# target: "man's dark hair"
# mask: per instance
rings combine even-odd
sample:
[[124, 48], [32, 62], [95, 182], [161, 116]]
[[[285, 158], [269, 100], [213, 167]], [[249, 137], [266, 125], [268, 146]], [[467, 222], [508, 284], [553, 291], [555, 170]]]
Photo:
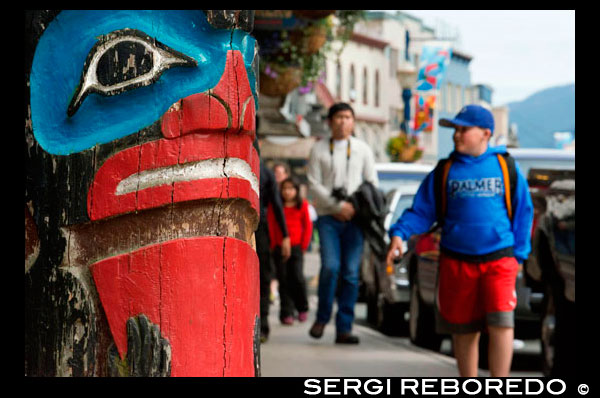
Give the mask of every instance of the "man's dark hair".
[[330, 121], [336, 113], [341, 111], [350, 110], [354, 118], [354, 113], [353, 109], [350, 105], [346, 103], [341, 102], [335, 104], [330, 107], [328, 113], [327, 117]]

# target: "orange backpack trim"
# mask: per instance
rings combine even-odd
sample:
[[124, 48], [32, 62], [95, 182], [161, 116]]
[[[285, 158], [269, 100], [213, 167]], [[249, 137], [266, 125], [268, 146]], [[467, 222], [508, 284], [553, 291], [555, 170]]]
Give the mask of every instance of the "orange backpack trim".
[[510, 183], [508, 168], [505, 158], [501, 154], [497, 154], [498, 161], [502, 170], [504, 186], [505, 190], [505, 200], [509, 219], [512, 221], [512, 211]]

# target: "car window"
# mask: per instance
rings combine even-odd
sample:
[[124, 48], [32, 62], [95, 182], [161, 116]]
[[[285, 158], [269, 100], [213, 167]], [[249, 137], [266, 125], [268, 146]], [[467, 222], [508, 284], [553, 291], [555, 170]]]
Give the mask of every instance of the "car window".
[[415, 184], [415, 182], [420, 182], [424, 177], [420, 179], [379, 179], [379, 188], [385, 193], [387, 193], [394, 189], [398, 188], [404, 185], [411, 184]]
[[523, 175], [527, 176], [531, 168], [542, 169], [558, 169], [575, 170], [575, 163], [574, 159], [536, 159], [526, 158], [522, 159], [516, 158], [518, 164], [523, 174]]
[[404, 210], [411, 207], [414, 199], [414, 195], [402, 195], [399, 200], [394, 211], [392, 219], [392, 224], [395, 223], [402, 214]]

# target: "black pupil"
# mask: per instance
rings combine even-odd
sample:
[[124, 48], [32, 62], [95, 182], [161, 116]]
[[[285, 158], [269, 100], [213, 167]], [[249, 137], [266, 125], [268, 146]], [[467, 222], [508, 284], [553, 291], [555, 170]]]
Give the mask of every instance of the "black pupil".
[[97, 78], [101, 85], [108, 87], [126, 81], [145, 74], [152, 70], [153, 64], [153, 53], [140, 43], [129, 41], [125, 41], [116, 44], [109, 49], [100, 59], [97, 66]]

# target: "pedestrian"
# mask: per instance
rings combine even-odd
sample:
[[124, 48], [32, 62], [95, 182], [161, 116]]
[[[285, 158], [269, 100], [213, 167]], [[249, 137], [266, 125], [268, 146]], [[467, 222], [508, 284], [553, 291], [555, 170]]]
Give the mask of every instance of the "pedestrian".
[[[439, 125], [454, 128], [454, 150], [449, 157], [451, 161], [444, 186], [433, 170], [423, 181], [411, 206], [389, 230], [391, 240], [386, 263], [391, 265], [395, 257], [402, 255], [402, 243], [412, 235], [425, 233], [436, 220], [442, 224], [437, 289], [436, 326], [438, 333], [452, 333], [453, 346], [460, 377], [477, 377], [478, 361], [478, 341], [482, 331], [489, 333], [489, 368], [492, 377], [505, 377], [509, 374], [513, 351], [514, 327], [514, 311], [516, 304], [515, 286], [518, 269], [530, 251], [530, 231], [533, 219], [533, 208], [527, 182], [516, 164], [516, 181], [512, 200], [507, 200], [506, 179], [501, 164], [506, 155], [506, 147], [492, 147], [488, 145], [494, 129], [494, 120], [491, 111], [477, 105], [467, 105], [452, 119], [441, 119]], [[440, 188], [436, 195], [436, 183]]]
[[[272, 166], [273, 173], [279, 189], [281, 190], [281, 182], [287, 178], [291, 176], [291, 172], [290, 168], [288, 164], [284, 162], [277, 162]], [[279, 291], [278, 285], [278, 281], [276, 277], [276, 271], [272, 277], [270, 284], [270, 293], [269, 297], [271, 305], [274, 302]]]
[[284, 260], [288, 259], [291, 253], [290, 240], [283, 212], [283, 207], [278, 187], [273, 174], [266, 166], [261, 158], [260, 163], [260, 216], [258, 228], [255, 233], [256, 249], [259, 260], [260, 268], [260, 338], [263, 343], [268, 340], [270, 329], [268, 321], [268, 317], [270, 304], [270, 287], [273, 274], [271, 256], [269, 230], [267, 218], [267, 210], [270, 204], [273, 209], [274, 217], [282, 233], [281, 251], [281, 255]]
[[[310, 191], [314, 199], [314, 205], [318, 215], [317, 228], [319, 234], [321, 262], [318, 289], [318, 307], [316, 319], [309, 332], [312, 337], [321, 339], [325, 327], [331, 318], [334, 299], [337, 298], [336, 331], [336, 344], [359, 344], [359, 338], [351, 333], [354, 316], [354, 308], [358, 294], [359, 272], [364, 239], [363, 233], [357, 225], [351, 221], [356, 211], [348, 198], [365, 180], [378, 185], [373, 152], [366, 143], [352, 136], [354, 128], [355, 117], [352, 107], [345, 103], [337, 103], [329, 108], [327, 119], [331, 132], [330, 139], [317, 141], [311, 150], [307, 174]], [[337, 297], [338, 277], [340, 285]]]
[[308, 312], [308, 303], [306, 285], [303, 268], [303, 255], [309, 245], [312, 234], [312, 224], [308, 209], [308, 202], [300, 196], [299, 183], [291, 176], [281, 182], [281, 194], [286, 224], [290, 238], [291, 250], [291, 255], [288, 260], [284, 260], [279, 249], [283, 236], [277, 224], [272, 206], [269, 206], [267, 214], [271, 241], [271, 247], [279, 284], [280, 310], [279, 318], [283, 325], [293, 325], [295, 310], [298, 314], [298, 319], [301, 323], [306, 321]]
[[282, 181], [291, 176], [291, 172], [290, 167], [287, 163], [282, 162], [278, 162], [273, 165], [273, 171], [275, 178], [280, 187]]

